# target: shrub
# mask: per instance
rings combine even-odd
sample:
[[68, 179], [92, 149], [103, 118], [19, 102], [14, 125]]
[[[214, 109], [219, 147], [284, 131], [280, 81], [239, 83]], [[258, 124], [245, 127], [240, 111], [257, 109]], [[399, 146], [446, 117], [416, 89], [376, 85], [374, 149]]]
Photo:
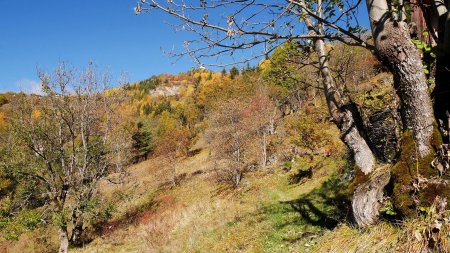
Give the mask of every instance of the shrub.
[[0, 94], [0, 107], [3, 106], [3, 105], [8, 103], [9, 102], [5, 95], [4, 94]]
[[231, 68], [230, 73], [230, 79], [234, 79], [235, 77], [239, 75], [239, 71], [236, 67], [232, 67], [234, 68]]
[[163, 112], [166, 111], [170, 113], [174, 111], [170, 103], [171, 102], [167, 100], [163, 100], [163, 101], [155, 106], [154, 105], [154, 109], [155, 115], [159, 115]]
[[134, 151], [134, 161], [135, 163], [140, 161], [144, 159], [145, 160], [147, 159], [149, 154], [154, 150], [154, 141], [153, 136], [151, 131], [145, 127], [144, 126], [140, 121], [137, 125], [137, 130], [132, 136], [133, 142], [132, 147]]
[[37, 210], [25, 210], [20, 212], [14, 217], [2, 217], [0, 220], [0, 228], [2, 231], [3, 238], [7, 240], [17, 240], [22, 233], [36, 229], [39, 225], [43, 223], [44, 221], [41, 216], [41, 213]]
[[332, 137], [327, 131], [330, 127], [318, 117], [316, 115], [307, 113], [305, 114], [301, 114], [296, 117], [291, 118], [289, 122], [290, 129], [294, 131], [293, 136], [292, 142], [299, 147], [311, 150], [315, 150], [332, 144]]

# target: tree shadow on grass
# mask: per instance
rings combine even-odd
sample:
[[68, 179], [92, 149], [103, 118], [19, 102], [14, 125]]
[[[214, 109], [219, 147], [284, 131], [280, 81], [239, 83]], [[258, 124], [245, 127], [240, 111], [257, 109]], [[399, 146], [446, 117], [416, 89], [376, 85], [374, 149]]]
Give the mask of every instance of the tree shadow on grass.
[[319, 187], [308, 193], [300, 196], [296, 199], [286, 201], [282, 201], [263, 207], [258, 214], [260, 222], [269, 221], [273, 230], [269, 232], [280, 241], [288, 241], [293, 242], [318, 235], [327, 230], [332, 230], [341, 223], [345, 222], [350, 220], [350, 198], [345, 192], [349, 182], [336, 176], [333, 176]]
[[289, 184], [295, 184], [302, 183], [307, 179], [311, 179], [313, 175], [313, 170], [311, 166], [310, 168], [302, 170], [298, 170], [296, 173], [292, 174], [289, 178]]
[[292, 210], [300, 215], [301, 219], [301, 223], [308, 225], [317, 226], [326, 229], [333, 229], [340, 223], [348, 220], [350, 212], [350, 197], [344, 192], [348, 183], [337, 177], [333, 177], [323, 183], [321, 187], [314, 190], [307, 194], [301, 196], [297, 199], [286, 201], [281, 201], [280, 204], [289, 205]]

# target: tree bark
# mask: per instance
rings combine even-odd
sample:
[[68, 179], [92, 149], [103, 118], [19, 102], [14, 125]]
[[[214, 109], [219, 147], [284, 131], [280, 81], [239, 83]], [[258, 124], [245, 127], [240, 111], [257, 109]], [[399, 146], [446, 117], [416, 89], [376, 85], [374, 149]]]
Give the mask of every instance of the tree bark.
[[74, 227], [72, 231], [72, 235], [70, 241], [74, 246], [82, 246], [83, 242], [82, 242], [81, 238], [83, 231], [83, 223], [82, 221], [78, 221], [74, 223]]
[[376, 221], [379, 214], [379, 210], [383, 201], [384, 191], [385, 186], [389, 183], [390, 177], [390, 170], [389, 165], [376, 169], [371, 176], [368, 181], [361, 184], [357, 187], [354, 193], [352, 201], [352, 206], [353, 216], [358, 226], [366, 226], [372, 224]]
[[[352, 152], [354, 156], [355, 165], [365, 174], [367, 175], [373, 171], [375, 167], [375, 157], [374, 153], [370, 147], [368, 139], [365, 132], [365, 128], [359, 111], [355, 104], [348, 101], [343, 101], [341, 95], [336, 87], [328, 66], [328, 59], [324, 42], [320, 39], [315, 42], [315, 50], [318, 55], [321, 73], [324, 79], [323, 83], [326, 99], [330, 113], [341, 133], [341, 138]], [[368, 183], [360, 185], [354, 193], [352, 201], [352, 208], [355, 220], [359, 226], [366, 226], [374, 223], [377, 219], [380, 206], [379, 202], [383, 197], [383, 190], [389, 180], [390, 176], [388, 172], [387, 176], [383, 177], [383, 182], [376, 174]]]
[[266, 166], [267, 164], [267, 146], [266, 135], [266, 131], [264, 128], [262, 136], [262, 166]]
[[[319, 66], [323, 84], [326, 100], [331, 117], [338, 127], [341, 133], [341, 138], [354, 155], [354, 160], [356, 165], [363, 173], [368, 174], [374, 169], [375, 163], [375, 157], [373, 152], [368, 144], [367, 138], [365, 138], [364, 128], [362, 123], [361, 116], [354, 104], [350, 103], [350, 99], [343, 100], [342, 96], [337, 88], [329, 68], [328, 55], [326, 49], [325, 44], [323, 39], [315, 39], [314, 44], [314, 49], [318, 56]], [[322, 26], [319, 22], [318, 29], [315, 28], [305, 10], [303, 16], [306, 26], [311, 34], [317, 34], [316, 31], [323, 32]], [[318, 6], [318, 15], [322, 17], [322, 2], [319, 0], [317, 4]], [[306, 3], [302, 1], [299, 3], [301, 7], [306, 7]]]
[[367, 2], [377, 57], [390, 69], [394, 76], [395, 88], [401, 102], [402, 119], [407, 130], [412, 130], [418, 149], [419, 154], [422, 158], [431, 152], [431, 139], [433, 131], [433, 114], [432, 103], [427, 86], [421, 58], [419, 51], [411, 41], [408, 28], [406, 22], [392, 20], [387, 4], [386, 0], [367, 0]]
[[328, 56], [326, 50], [324, 40], [318, 39], [315, 43], [315, 50], [319, 57], [320, 71], [323, 77], [323, 83], [326, 99], [330, 114], [337, 125], [341, 133], [341, 138], [353, 153], [354, 157], [355, 163], [363, 173], [368, 174], [373, 171], [375, 164], [375, 157], [366, 139], [360, 114], [355, 105], [347, 102], [344, 102], [339, 91], [336, 87], [332, 76], [328, 66]]
[[[371, 148], [370, 143], [365, 133], [365, 128], [362, 122], [362, 118], [355, 104], [351, 102], [349, 98], [343, 99], [342, 95], [337, 88], [329, 68], [328, 56], [323, 39], [315, 39], [314, 44], [314, 49], [318, 56], [319, 66], [325, 93], [326, 100], [331, 117], [341, 132], [341, 138], [354, 155], [355, 165], [366, 175], [372, 172], [375, 166], [375, 155]], [[379, 206], [373, 202], [367, 202], [365, 207], [372, 209], [376, 209], [376, 212], [370, 212], [366, 218], [371, 222], [375, 221]], [[303, 17], [310, 33], [317, 34], [313, 24], [305, 12]], [[369, 190], [365, 188], [360, 189], [361, 194], [355, 194], [354, 199], [355, 203], [360, 203], [360, 196], [365, 196], [364, 192]], [[321, 16], [321, 1], [318, 1], [318, 15]], [[322, 32], [321, 24], [319, 24], [317, 31]], [[306, 6], [305, 2], [301, 1], [301, 6]], [[358, 210], [353, 213], [359, 214]], [[361, 223], [363, 226], [365, 223]]]
[[67, 253], [68, 251], [69, 244], [69, 240], [68, 236], [67, 227], [64, 226], [59, 229], [59, 238], [60, 242], [59, 253]]

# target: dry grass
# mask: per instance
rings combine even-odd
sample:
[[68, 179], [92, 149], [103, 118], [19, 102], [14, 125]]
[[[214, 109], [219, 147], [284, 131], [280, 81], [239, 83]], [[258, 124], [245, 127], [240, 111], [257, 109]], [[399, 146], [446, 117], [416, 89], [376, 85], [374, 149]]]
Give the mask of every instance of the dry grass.
[[57, 231], [52, 228], [46, 227], [44, 228], [40, 228], [28, 233], [22, 234], [17, 242], [11, 242], [5, 243], [0, 246], [0, 253], [47, 253], [56, 252], [58, 248], [58, 242]]
[[[210, 171], [211, 163], [208, 159], [208, 152], [204, 151], [178, 164], [178, 173], [189, 175], [179, 186], [159, 192], [153, 200], [157, 204], [148, 211], [140, 215], [137, 221], [115, 230], [96, 239], [83, 249], [79, 249], [74, 252], [281, 252], [302, 251], [306, 240], [310, 242], [310, 238], [302, 239], [295, 238], [308, 224], [296, 224], [301, 217], [289, 204], [283, 204], [295, 199], [300, 195], [308, 193], [324, 184], [343, 164], [330, 158], [323, 158], [298, 160], [290, 173], [281, 172], [279, 168], [266, 168], [247, 174], [242, 186], [236, 191], [216, 184]], [[135, 196], [141, 194], [141, 182], [152, 178], [149, 174], [153, 173], [156, 161], [149, 161], [131, 169], [132, 176], [139, 186], [131, 187], [135, 193], [119, 209], [123, 216], [124, 211], [140, 205], [146, 200]], [[315, 166], [313, 177], [301, 184], [289, 185], [289, 177], [299, 169], [306, 166]], [[287, 221], [294, 222], [285, 228], [278, 225]], [[320, 228], [308, 229], [306, 234], [319, 231]], [[117, 214], [114, 219], [120, 219], [121, 215]], [[147, 188], [147, 192], [152, 190]]]
[[[179, 163], [177, 173], [186, 175], [185, 179], [175, 188], [161, 188], [158, 183], [161, 179], [159, 159], [154, 159], [141, 163], [130, 168], [130, 176], [123, 185], [102, 184], [101, 191], [110, 198], [117, 200], [117, 211], [109, 222], [105, 224], [103, 233], [83, 248], [71, 250], [79, 253], [100, 252], [268, 252], [405, 252], [406, 244], [413, 253], [415, 242], [410, 237], [414, 222], [400, 229], [384, 222], [363, 230], [354, 228], [344, 220], [340, 220], [336, 225], [329, 226], [320, 220], [321, 216], [334, 218], [341, 211], [334, 206], [338, 197], [333, 182], [336, 174], [340, 174], [346, 166], [345, 159], [333, 157], [320, 157], [297, 159], [290, 172], [284, 172], [280, 167], [267, 167], [247, 174], [240, 188], [234, 190], [215, 184], [209, 158], [209, 151], [205, 150]], [[8, 252], [45, 252], [39, 243], [31, 242], [32, 233]], [[312, 175], [299, 183], [291, 184], [289, 180], [304, 168], [312, 168]], [[298, 209], [298, 203], [307, 203], [318, 210], [310, 209], [304, 210]], [[25, 241], [30, 245], [28, 249], [36, 247], [34, 251], [26, 250]]]
[[380, 223], [380, 224], [361, 230], [348, 226], [350, 225], [342, 224], [335, 229], [326, 233], [315, 242], [314, 246], [310, 247], [312, 252], [349, 253], [353, 253], [398, 252], [406, 252], [399, 243], [400, 230], [390, 224], [384, 223]]

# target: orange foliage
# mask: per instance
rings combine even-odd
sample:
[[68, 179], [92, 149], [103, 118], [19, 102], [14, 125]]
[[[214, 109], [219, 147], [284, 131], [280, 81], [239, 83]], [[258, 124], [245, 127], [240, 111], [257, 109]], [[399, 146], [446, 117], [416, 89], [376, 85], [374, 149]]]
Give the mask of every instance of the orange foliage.
[[5, 129], [6, 125], [6, 118], [4, 112], [1, 112], [0, 110], [0, 131], [3, 131]]

